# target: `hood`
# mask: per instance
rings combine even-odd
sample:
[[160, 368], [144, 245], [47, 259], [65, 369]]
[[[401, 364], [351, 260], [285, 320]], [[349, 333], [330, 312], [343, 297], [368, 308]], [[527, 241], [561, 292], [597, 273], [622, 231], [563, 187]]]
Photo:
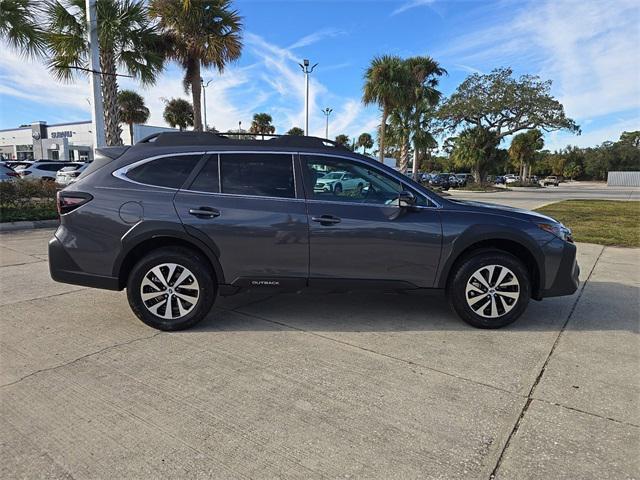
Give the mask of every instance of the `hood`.
[[536, 222], [542, 221], [556, 223], [561, 223], [553, 218], [530, 210], [506, 206], [481, 202], [460, 200], [456, 200], [449, 198], [448, 200], [453, 204], [465, 207], [470, 211], [481, 211], [500, 215], [511, 216], [520, 219]]
[[338, 179], [329, 179], [319, 178], [316, 180], [316, 184], [327, 184], [334, 183], [338, 181]]

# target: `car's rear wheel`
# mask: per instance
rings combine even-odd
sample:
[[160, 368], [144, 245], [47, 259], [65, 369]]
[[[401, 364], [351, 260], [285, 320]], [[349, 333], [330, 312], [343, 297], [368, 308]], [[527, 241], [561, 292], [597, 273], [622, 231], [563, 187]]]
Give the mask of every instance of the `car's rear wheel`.
[[127, 285], [127, 296], [132, 310], [145, 324], [160, 330], [170, 331], [186, 329], [200, 322], [209, 312], [213, 305], [216, 293], [216, 281], [206, 259], [196, 252], [187, 248], [179, 247], [167, 247], [155, 250], [139, 260], [130, 272]]
[[499, 328], [514, 322], [526, 309], [530, 296], [531, 287], [528, 271], [521, 261], [509, 253], [496, 250], [486, 250], [477, 253], [467, 258], [458, 264], [452, 274], [448, 287], [449, 301], [455, 312], [467, 323], [477, 328]]

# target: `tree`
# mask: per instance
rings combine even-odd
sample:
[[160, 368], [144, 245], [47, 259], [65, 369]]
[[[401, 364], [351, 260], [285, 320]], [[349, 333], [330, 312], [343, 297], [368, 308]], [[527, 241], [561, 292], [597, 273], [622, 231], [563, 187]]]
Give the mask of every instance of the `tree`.
[[470, 168], [475, 180], [482, 183], [486, 175], [487, 169], [492, 160], [498, 157], [498, 151], [497, 147], [500, 141], [496, 133], [484, 127], [473, 127], [465, 130], [456, 138], [452, 139], [453, 149], [451, 156], [454, 164], [457, 168]]
[[401, 98], [402, 94], [403, 64], [402, 59], [397, 56], [385, 55], [383, 56], [374, 58], [365, 73], [365, 82], [362, 101], [366, 105], [373, 104], [377, 104], [382, 110], [378, 141], [379, 145], [379, 160], [383, 162], [385, 155], [385, 144], [386, 124], [390, 111], [398, 102]]
[[530, 168], [535, 159], [536, 152], [544, 147], [544, 139], [540, 130], [535, 129], [518, 134], [513, 137], [509, 151], [509, 155], [511, 159], [515, 164], [520, 166], [520, 174], [523, 179], [529, 178], [531, 172]]
[[301, 128], [297, 127], [293, 127], [285, 134], [293, 136], [304, 136], [304, 130]]
[[240, 57], [242, 46], [241, 35], [242, 19], [236, 10], [231, 9], [232, 4], [231, 0], [200, 0], [196, 1], [150, 0], [150, 14], [158, 20], [168, 45], [168, 56], [180, 64], [185, 70], [183, 84], [186, 92], [191, 91], [194, 111], [194, 129], [202, 132], [201, 103], [201, 68], [215, 67], [221, 74], [226, 65]]
[[[477, 127], [491, 132], [500, 141], [505, 137], [524, 130], [539, 129], [546, 132], [563, 129], [579, 134], [581, 129], [574, 121], [566, 116], [562, 104], [550, 94], [551, 81], [542, 81], [538, 76], [524, 75], [517, 79], [513, 78], [511, 68], [494, 69], [490, 74], [471, 74], [443, 104], [439, 110], [438, 116], [445, 130], [453, 132], [461, 128]], [[491, 151], [490, 145], [487, 145], [484, 151]], [[493, 137], [486, 138], [493, 143]]]
[[362, 133], [358, 138], [357, 142], [357, 146], [363, 148], [363, 154], [367, 155], [366, 154], [366, 150], [372, 148], [373, 148], [374, 145], [372, 136], [368, 133]]
[[257, 134], [261, 134], [264, 140], [264, 135], [275, 134], [275, 128], [272, 124], [272, 117], [267, 113], [255, 113], [249, 131], [251, 133]]
[[38, 25], [37, 18], [41, 11], [40, 5], [33, 0], [0, 0], [0, 38], [4, 40], [10, 47], [20, 52], [36, 56], [44, 54], [46, 45], [45, 37], [45, 33]]
[[335, 137], [335, 142], [348, 148], [350, 148], [350, 140], [347, 134], [341, 134]]
[[121, 121], [128, 124], [131, 142], [133, 146], [133, 123], [140, 124], [145, 123], [148, 119], [150, 114], [149, 110], [145, 105], [143, 97], [134, 91], [128, 90], [123, 90], [118, 93], [118, 101], [119, 117]]
[[619, 142], [623, 144], [627, 144], [640, 149], [640, 131], [636, 131], [628, 132], [624, 131], [620, 136]]
[[[117, 75], [120, 68], [146, 85], [153, 84], [158, 74], [162, 71], [164, 62], [164, 44], [155, 26], [150, 22], [145, 2], [141, 0], [98, 0], [96, 7], [100, 54], [101, 88], [104, 110], [105, 136], [107, 145], [121, 145], [117, 102], [118, 92]], [[86, 25], [85, 0], [69, 0], [64, 2], [52, 0], [47, 4], [47, 42], [50, 54], [48, 67], [59, 80], [71, 80], [77, 71], [86, 72], [89, 67], [89, 49]]]
[[194, 110], [191, 104], [186, 100], [178, 98], [167, 100], [165, 100], [165, 108], [163, 114], [164, 120], [172, 127], [178, 127], [181, 132], [188, 126], [194, 126]]

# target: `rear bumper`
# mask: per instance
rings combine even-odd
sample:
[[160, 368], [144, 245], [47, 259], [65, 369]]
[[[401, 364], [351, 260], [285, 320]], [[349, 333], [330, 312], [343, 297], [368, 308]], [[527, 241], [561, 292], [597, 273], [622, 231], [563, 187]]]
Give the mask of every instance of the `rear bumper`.
[[575, 245], [564, 241], [564, 247], [562, 251], [559, 266], [550, 287], [541, 291], [541, 297], [551, 297], [569, 295], [573, 294], [578, 289], [580, 269], [577, 263], [576, 256], [577, 249]]
[[54, 236], [49, 242], [48, 247], [49, 268], [52, 279], [58, 282], [111, 290], [120, 290], [118, 277], [108, 277], [82, 272], [62, 245], [58, 238]]

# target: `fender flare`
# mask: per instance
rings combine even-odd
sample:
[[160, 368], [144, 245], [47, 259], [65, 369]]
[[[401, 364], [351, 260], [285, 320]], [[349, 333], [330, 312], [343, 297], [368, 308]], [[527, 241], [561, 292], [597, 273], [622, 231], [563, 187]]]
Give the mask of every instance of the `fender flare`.
[[443, 245], [443, 257], [436, 281], [437, 288], [446, 288], [448, 279], [452, 268], [458, 259], [471, 247], [477, 244], [486, 243], [493, 241], [508, 241], [516, 244], [523, 248], [530, 254], [534, 261], [538, 272], [538, 278], [532, 279], [535, 285], [544, 285], [545, 271], [544, 255], [541, 246], [520, 230], [506, 226], [496, 229], [496, 225], [488, 225], [478, 224], [470, 227], [458, 235], [447, 248], [446, 244], [446, 232], [445, 235], [445, 245]]
[[144, 221], [135, 225], [123, 235], [121, 239], [122, 247], [120, 252], [114, 263], [113, 269], [112, 273], [114, 277], [120, 278], [121, 271], [129, 254], [137, 247], [146, 242], [151, 240], [168, 239], [166, 240], [176, 239], [184, 243], [189, 244], [204, 254], [209, 261], [215, 273], [218, 284], [224, 284], [225, 280], [224, 273], [219, 260], [219, 249], [208, 238], [202, 239], [199, 231], [189, 226], [189, 230], [195, 230], [196, 236], [189, 231], [182, 225], [176, 225], [176, 223], [159, 221]]

